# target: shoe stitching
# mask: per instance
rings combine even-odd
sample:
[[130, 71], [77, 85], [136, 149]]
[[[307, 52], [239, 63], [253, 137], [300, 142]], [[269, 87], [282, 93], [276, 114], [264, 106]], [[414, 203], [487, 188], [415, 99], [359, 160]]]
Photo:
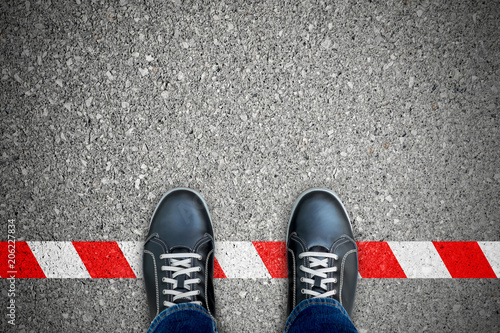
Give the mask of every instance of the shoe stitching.
[[[205, 268], [205, 301], [207, 308], [208, 311], [211, 317], [215, 320], [210, 310], [208, 300], [208, 266], [210, 257], [214, 250], [212, 249], [207, 255], [206, 259]], [[206, 243], [212, 241], [212, 239], [211, 235], [205, 233], [205, 237], [199, 240], [195, 245], [195, 250], [193, 251], [197, 252], [199, 248], [200, 247]]]
[[158, 291], [159, 287], [158, 282], [157, 271], [156, 262], [154, 254], [150, 251], [148, 250], [144, 250], [144, 253], [146, 253], [150, 255], [152, 257], [154, 266], [155, 278], [155, 282], [156, 300], [157, 310], [156, 315], [160, 314], [159, 313], [159, 295]]
[[340, 246], [346, 243], [351, 242], [354, 244], [355, 249], [349, 251], [345, 254], [344, 255], [342, 260], [341, 267], [339, 289], [339, 300], [342, 306], [342, 291], [343, 285], [344, 265], [345, 261], [348, 255], [354, 252], [357, 252], [357, 247], [356, 243], [352, 238], [345, 234], [344, 234], [340, 236], [340, 238], [336, 241], [335, 241], [331, 248], [332, 253], [335, 253]]
[[[339, 247], [345, 243], [350, 241], [350, 240], [345, 238], [349, 236], [343, 235], [333, 244], [331, 250], [330, 250], [331, 252], [333, 247], [333, 252], [331, 253], [335, 253], [335, 252], [338, 248]], [[336, 244], [337, 243], [339, 244]]]
[[292, 264], [293, 270], [293, 280], [292, 278], [293, 284], [293, 289], [292, 287], [293, 292], [293, 296], [292, 311], [296, 304], [296, 269], [295, 258], [294, 254], [292, 250], [288, 248], [287, 250], [291, 253], [293, 261], [293, 266]]
[[[304, 240], [294, 232], [291, 237], [291, 240], [294, 240], [299, 243], [302, 248], [302, 252], [306, 252], [307, 250], [307, 246]], [[310, 266], [307, 260], [306, 261], [304, 257], [303, 261], [305, 265], [309, 268], [310, 268]], [[309, 299], [313, 297], [310, 295], [305, 295], [305, 299]], [[295, 297], [294, 300], [294, 306], [296, 305], [295, 302]], [[296, 279], [296, 275], [294, 278], [294, 282]], [[306, 278], [307, 277], [307, 273], [305, 273]], [[295, 269], [295, 264], [294, 266], [294, 271]]]
[[357, 249], [353, 249], [349, 251], [344, 255], [341, 266], [341, 272], [339, 290], [339, 300], [341, 305], [343, 306], [342, 297], [343, 280], [344, 272], [344, 265], [346, 260], [348, 256], [349, 255], [357, 252]]
[[[340, 238], [335, 241], [332, 245], [330, 249], [330, 253], [335, 253], [339, 247], [345, 243], [350, 241], [351, 242], [354, 244], [355, 249], [357, 249], [357, 246], [355, 241], [347, 235], [345, 234], [344, 234], [340, 236]], [[332, 263], [333, 265], [333, 262]]]
[[210, 257], [212, 254], [214, 250], [212, 249], [208, 254], [206, 259], [205, 270], [205, 302], [207, 306], [207, 309], [211, 317], [214, 318], [210, 310], [208, 299], [208, 265]]
[[[356, 243], [351, 237], [345, 234], [343, 234], [333, 243], [330, 249], [330, 252], [335, 253], [331, 251], [336, 251], [337, 248], [345, 242], [347, 241], [351, 241], [355, 246], [357, 249]], [[336, 244], [342, 240], [344, 240], [340, 244]]]
[[204, 237], [200, 238], [195, 244], [192, 249], [192, 251], [196, 252], [198, 251], [198, 247], [202, 245], [206, 240], [206, 235], [205, 233]]
[[337, 244], [339, 242], [342, 240], [344, 235], [342, 235], [334, 241], [330, 248], [330, 252], [332, 252], [334, 248]]
[[[169, 253], [168, 248], [168, 247], [164, 241], [159, 238], [152, 238], [151, 241], [161, 246], [164, 253]], [[172, 295], [165, 295], [167, 296], [163, 296], [168, 300], [166, 301], [172, 302], [174, 296]], [[171, 278], [173, 273], [169, 271], [166, 272], [166, 277]], [[164, 259], [164, 265], [168, 265], [168, 260], [166, 259]]]
[[205, 234], [204, 237], [203, 237], [196, 242], [193, 248], [188, 247], [184, 246], [173, 246], [171, 250], [173, 249], [182, 248], [182, 249], [187, 248], [192, 252], [197, 252], [198, 249], [197, 248], [207, 241], [211, 239], [210, 235], [209, 234]]
[[[295, 231], [291, 236], [290, 238], [298, 243], [301, 247], [303, 252], [307, 251], [307, 247], [305, 241], [299, 236], [298, 236]], [[294, 262], [294, 284], [295, 282], [294, 289], [294, 301], [293, 305], [295, 308], [296, 304], [296, 291], [297, 287], [296, 282], [297, 277], [295, 259]], [[311, 299], [310, 295], [305, 295], [305, 299]], [[307, 262], [304, 257], [304, 264], [305, 262], [308, 266]]]
[[159, 238], [157, 234], [156, 236], [157, 236], [156, 238], [152, 238], [151, 241], [161, 245], [163, 249], [163, 251], [167, 252], [168, 251], [168, 247], [166, 243], [160, 238]]
[[198, 240], [193, 249], [194, 252], [197, 252], [201, 246], [205, 244], [207, 242], [213, 239], [207, 234], [205, 234], [205, 236], [199, 240]]
[[[290, 236], [291, 240], [296, 241], [301, 247], [303, 252], [307, 251], [307, 248], [305, 242], [295, 232]], [[294, 284], [295, 282], [294, 289], [294, 308], [296, 305], [296, 287], [297, 289], [296, 281], [297, 277], [296, 270], [295, 256], [294, 258]], [[305, 295], [306, 299], [310, 298], [309, 297], [309, 295]], [[304, 261], [306, 260], [304, 259], [303, 259]]]
[[154, 233], [149, 236], [147, 238], [145, 242], [146, 243], [152, 238], [156, 236], [157, 237], [159, 237], [158, 233]]
[[[332, 245], [330, 249], [330, 253], [336, 253], [337, 250], [340, 246], [349, 241], [348, 239], [345, 239], [346, 235], [344, 234], [340, 236], [340, 238], [335, 241]], [[329, 259], [329, 263], [330, 265], [334, 265], [334, 261], [333, 259]], [[331, 274], [333, 277], [334, 272], [332, 272]]]
[[353, 238], [352, 238], [349, 236], [345, 234], [344, 234], [340, 237], [346, 238], [352, 242], [355, 246], [357, 249], [356, 243]]
[[292, 239], [300, 243], [303, 251], [305, 251], [307, 250], [307, 246], [305, 242], [305, 241], [301, 240], [303, 239], [301, 238], [294, 232], [290, 237]]

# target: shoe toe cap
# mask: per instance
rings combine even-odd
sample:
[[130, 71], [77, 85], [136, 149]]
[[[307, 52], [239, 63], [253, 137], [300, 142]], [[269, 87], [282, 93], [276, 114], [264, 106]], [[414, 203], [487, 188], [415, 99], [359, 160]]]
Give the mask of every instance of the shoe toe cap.
[[339, 198], [332, 191], [318, 189], [313, 191], [307, 192], [301, 197], [297, 203], [290, 221], [289, 230], [289, 235], [295, 233], [304, 240], [308, 249], [312, 246], [323, 246], [329, 249], [335, 241], [344, 234], [353, 238], [352, 230], [347, 212]]
[[213, 236], [213, 232], [209, 213], [202, 197], [195, 192], [187, 189], [180, 189], [169, 192], [165, 195], [158, 205], [153, 215], [148, 235], [156, 233], [167, 243], [169, 247], [180, 246], [193, 248], [198, 240], [208, 234]]

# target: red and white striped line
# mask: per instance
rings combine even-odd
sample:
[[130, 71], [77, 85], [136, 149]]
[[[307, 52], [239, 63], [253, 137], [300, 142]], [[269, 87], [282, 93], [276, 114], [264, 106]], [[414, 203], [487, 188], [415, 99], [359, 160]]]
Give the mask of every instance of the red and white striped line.
[[[500, 278], [500, 242], [425, 242], [357, 242], [359, 253], [359, 273], [362, 278]], [[13, 275], [17, 278], [142, 278], [142, 242], [123, 241], [89, 242], [24, 241], [15, 243], [15, 266], [10, 268], [8, 258], [10, 251], [8, 242], [0, 242], [0, 277], [5, 278]], [[216, 242], [215, 278], [240, 278], [245, 279], [268, 278], [287, 278], [286, 259], [286, 242]]]

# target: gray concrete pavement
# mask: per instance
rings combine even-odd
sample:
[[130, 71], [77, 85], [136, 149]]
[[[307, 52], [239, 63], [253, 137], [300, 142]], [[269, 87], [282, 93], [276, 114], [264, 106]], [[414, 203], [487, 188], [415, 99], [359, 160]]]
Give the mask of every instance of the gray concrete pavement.
[[[201, 191], [211, 208], [217, 240], [285, 240], [286, 224], [295, 198], [308, 187], [328, 187], [338, 192], [352, 218], [356, 240], [453, 240], [500, 241], [499, 101], [500, 93], [500, 7], [498, 1], [422, 1], [257, 2], [148, 1], [75, 1], [5, 1], [0, 4], [1, 172], [1, 219], [16, 218], [18, 240], [143, 240], [151, 213], [162, 194], [172, 187], [185, 186]], [[499, 280], [361, 280], [353, 322], [362, 331], [496, 331], [500, 325]], [[27, 332], [80, 331], [139, 331], [147, 329], [145, 301], [141, 281], [115, 280], [19, 280], [19, 330]], [[220, 280], [216, 282], [220, 332], [281, 331], [284, 322], [285, 286], [282, 280]], [[248, 291], [242, 299], [237, 292]]]
[[[365, 280], [359, 282], [356, 303], [353, 313], [353, 321], [360, 332], [466, 332], [472, 330], [478, 332], [494, 332], [499, 325], [498, 280]], [[33, 282], [29, 280], [18, 280], [18, 332], [62, 332], [66, 331], [89, 332], [145, 332], [149, 324], [147, 317], [147, 307], [142, 280], [64, 280], [48, 279]], [[219, 332], [283, 332], [286, 317], [286, 281], [282, 279], [270, 280], [215, 280]], [[2, 310], [7, 296], [2, 295]], [[6, 326], [3, 322], [3, 332]]]

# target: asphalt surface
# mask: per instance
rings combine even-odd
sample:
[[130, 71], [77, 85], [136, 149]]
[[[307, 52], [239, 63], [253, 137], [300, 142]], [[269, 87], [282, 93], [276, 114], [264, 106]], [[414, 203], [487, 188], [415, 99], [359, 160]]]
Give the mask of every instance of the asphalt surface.
[[[3, 229], [1, 239], [7, 239], [7, 219], [15, 219], [18, 240], [99, 241], [144, 239], [155, 204], [168, 189], [181, 186], [201, 191], [211, 211], [217, 241], [285, 241], [286, 225], [295, 198], [308, 187], [327, 187], [339, 193], [352, 219], [356, 240], [391, 241], [500, 241], [500, 104], [500, 3], [496, 1], [397, 1], [279, 2], [131, 1], [76, 1], [2, 1], [0, 7], [1, 214]], [[499, 280], [420, 280], [360, 280], [353, 320], [360, 332], [472, 331], [491, 332], [500, 330]], [[18, 280], [17, 331], [24, 332], [146, 331], [148, 324], [143, 280]], [[219, 332], [281, 332], [285, 323], [286, 280], [235, 280], [216, 280]], [[6, 280], [2, 280], [2, 310], [7, 304]], [[11, 330], [2, 313], [1, 331]]]

